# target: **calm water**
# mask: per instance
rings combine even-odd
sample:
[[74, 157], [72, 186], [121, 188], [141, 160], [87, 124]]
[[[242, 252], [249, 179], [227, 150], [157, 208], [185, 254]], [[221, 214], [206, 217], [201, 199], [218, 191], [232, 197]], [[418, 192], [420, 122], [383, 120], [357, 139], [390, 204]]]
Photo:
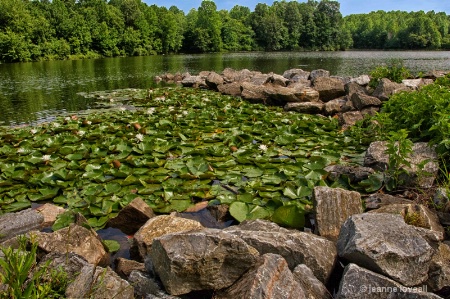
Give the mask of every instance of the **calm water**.
[[433, 70], [450, 70], [450, 52], [429, 52], [401, 51], [395, 52], [373, 51], [348, 51], [344, 52], [288, 52], [266, 53], [240, 53], [160, 56], [101, 59], [95, 60], [61, 61], [9, 64], [0, 64], [0, 125], [16, 125], [49, 120], [60, 114], [89, 109], [93, 104], [76, 93], [124, 88], [146, 88], [154, 86], [153, 77], [166, 72], [188, 72], [194, 74], [204, 70], [220, 72], [227, 67], [238, 69], [246, 68], [252, 70], [282, 74], [286, 69], [299, 68], [309, 71], [320, 68], [329, 70], [332, 75], [349, 76], [356, 76], [367, 73], [376, 66], [389, 63], [393, 59], [399, 59], [413, 72]]

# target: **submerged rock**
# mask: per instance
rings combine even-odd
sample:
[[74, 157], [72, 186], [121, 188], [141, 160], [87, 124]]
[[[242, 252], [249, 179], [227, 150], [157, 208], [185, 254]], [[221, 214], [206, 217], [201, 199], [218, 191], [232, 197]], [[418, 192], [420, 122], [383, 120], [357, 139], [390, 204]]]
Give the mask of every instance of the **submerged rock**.
[[135, 233], [151, 218], [155, 217], [153, 210], [140, 198], [136, 198], [123, 208], [116, 217], [109, 220], [108, 222], [108, 226], [120, 229], [123, 233], [131, 235]]

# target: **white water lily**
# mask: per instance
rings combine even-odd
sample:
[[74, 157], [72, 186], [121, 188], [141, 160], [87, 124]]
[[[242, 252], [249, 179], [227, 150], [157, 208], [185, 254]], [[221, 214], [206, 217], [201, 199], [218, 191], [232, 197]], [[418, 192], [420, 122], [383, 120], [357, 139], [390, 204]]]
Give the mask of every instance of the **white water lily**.
[[64, 118], [65, 121], [69, 121], [72, 119], [68, 116]]
[[158, 97], [153, 100], [158, 101], [159, 101], [163, 102], [167, 99], [163, 96], [159, 97]]
[[144, 135], [139, 133], [140, 134], [136, 134], [135, 138], [136, 138], [138, 142], [142, 142], [144, 139]]
[[127, 109], [125, 107], [120, 107], [119, 109], [122, 113]]
[[42, 160], [46, 162], [51, 160], [51, 155], [43, 155], [42, 158]]
[[23, 148], [19, 148], [17, 151], [17, 153], [24, 153], [25, 151]]
[[188, 110], [187, 112], [186, 110], [182, 112], [183, 115], [187, 115], [188, 114]]
[[88, 125], [91, 125], [93, 123], [90, 121], [86, 121], [87, 126]]
[[54, 122], [52, 123], [53, 127], [57, 128], [60, 127], [60, 124], [56, 122]]
[[32, 129], [31, 128], [30, 133], [34, 135], [35, 133], [36, 135], [37, 131], [36, 129]]
[[168, 109], [170, 111], [174, 111], [175, 109], [175, 107], [171, 106], [169, 106]]
[[260, 150], [264, 152], [266, 152], [268, 148], [266, 145], [262, 144], [260, 144], [259, 147]]
[[147, 114], [154, 114], [156, 110], [154, 107], [152, 107], [147, 110]]
[[87, 131], [83, 131], [81, 130], [77, 132], [77, 135], [82, 136], [84, 136], [86, 132]]

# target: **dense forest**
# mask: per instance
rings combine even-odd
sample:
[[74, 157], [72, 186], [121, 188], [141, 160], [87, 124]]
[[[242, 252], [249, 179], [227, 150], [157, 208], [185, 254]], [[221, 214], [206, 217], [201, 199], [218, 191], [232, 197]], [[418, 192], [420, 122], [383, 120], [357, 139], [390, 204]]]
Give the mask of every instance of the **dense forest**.
[[230, 11], [218, 10], [214, 1], [204, 0], [198, 9], [192, 9], [187, 14], [174, 6], [169, 8], [146, 4], [139, 0], [36, 0], [0, 0], [0, 62], [17, 62], [58, 59], [147, 55], [170, 53], [195, 53], [229, 51], [325, 50], [366, 49], [450, 49], [450, 17], [444, 13], [424, 12], [379, 11], [365, 14], [342, 16], [339, 2], [328, 0], [300, 2], [292, 1], [275, 1], [271, 6], [259, 3], [252, 11], [248, 7], [236, 5]]

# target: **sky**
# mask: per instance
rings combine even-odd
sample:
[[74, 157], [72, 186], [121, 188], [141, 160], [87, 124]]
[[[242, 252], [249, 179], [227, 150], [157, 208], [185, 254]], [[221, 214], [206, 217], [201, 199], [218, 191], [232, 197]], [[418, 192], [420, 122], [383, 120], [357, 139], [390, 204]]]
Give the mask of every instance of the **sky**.
[[[433, 10], [436, 12], [445, 12], [450, 15], [450, 0], [338, 0], [341, 6], [341, 12], [343, 16], [351, 14], [366, 13], [373, 11], [382, 10], [387, 11], [398, 10], [410, 12], [423, 10], [425, 12]], [[178, 1], [172, 0], [141, 0], [149, 5], [155, 4], [158, 6], [164, 6], [168, 8], [173, 5], [186, 12], [193, 8], [198, 9], [202, 1], [203, 0], [182, 0]], [[252, 12], [258, 3], [265, 3], [271, 6], [274, 1], [251, 0], [243, 1], [230, 0], [222, 1], [215, 0], [218, 10], [224, 9], [229, 11], [235, 5], [247, 6]], [[300, 2], [306, 2], [306, 0], [297, 0]]]

